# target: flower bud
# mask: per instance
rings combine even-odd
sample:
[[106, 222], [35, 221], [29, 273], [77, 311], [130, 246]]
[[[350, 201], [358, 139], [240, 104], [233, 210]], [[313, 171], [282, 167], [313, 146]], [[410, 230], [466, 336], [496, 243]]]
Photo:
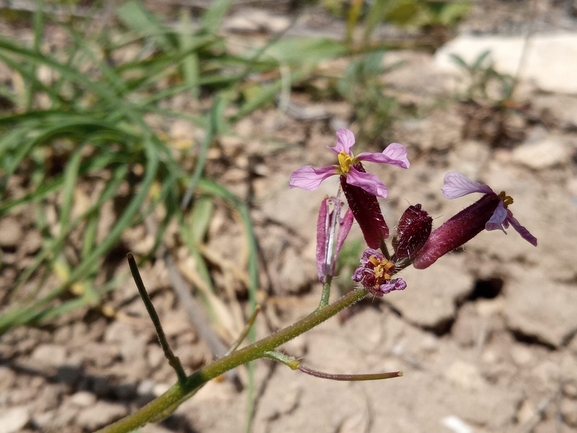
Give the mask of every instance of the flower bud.
[[423, 246], [429, 237], [432, 227], [432, 219], [427, 212], [421, 209], [421, 204], [409, 206], [400, 218], [397, 228], [397, 233], [394, 241], [395, 251], [394, 261], [409, 258], [413, 258]]

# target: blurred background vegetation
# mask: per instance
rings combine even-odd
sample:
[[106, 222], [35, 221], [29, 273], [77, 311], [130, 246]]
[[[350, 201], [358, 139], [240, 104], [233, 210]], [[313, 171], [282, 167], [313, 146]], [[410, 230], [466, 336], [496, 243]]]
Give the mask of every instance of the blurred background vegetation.
[[[233, 194], [206, 171], [207, 154], [218, 138], [230, 134], [233, 126], [256, 110], [281, 105], [285, 93], [302, 89], [322, 101], [348, 101], [362, 141], [377, 139], [402, 113], [395, 97], [387, 92], [386, 73], [396, 66], [382, 67], [388, 51], [406, 47], [431, 51], [450, 36], [456, 23], [466, 15], [470, 2], [405, 0], [342, 1], [338, 0], [270, 2], [295, 19], [305, 8], [316, 7], [345, 22], [345, 32], [335, 38], [315, 36], [287, 36], [285, 29], [259, 43], [233, 44], [222, 31], [223, 21], [232, 8], [243, 8], [246, 2], [218, 0], [151, 7], [135, 1], [104, 4], [75, 1], [49, 2], [10, 2], [1, 11], [2, 20], [18, 31], [0, 36], [0, 62], [8, 79], [0, 87], [0, 222], [16, 217], [31, 231], [39, 234], [36, 244], [13, 263], [2, 259], [0, 272], [9, 272], [14, 283], [0, 291], [0, 334], [24, 324], [47, 323], [65, 313], [86, 307], [105, 315], [115, 314], [105, 304], [107, 294], [128, 281], [129, 274], [113, 272], [128, 252], [121, 236], [145, 224], [155, 233], [155, 242], [138, 253], [143, 262], [172, 250], [167, 243], [167, 228], [177, 226], [170, 243], [185, 246], [195, 263], [201, 297], [213, 318], [218, 303], [213, 274], [218, 264], [202, 246], [215, 208], [222, 205], [235, 214], [246, 243], [239, 260], [246, 273], [240, 278], [250, 304], [255, 306], [258, 281], [257, 248], [246, 200]], [[176, 118], [188, 123], [203, 133], [177, 140], [169, 137], [168, 127]], [[343, 76], [328, 76], [317, 67], [321, 61], [343, 57], [349, 63]], [[377, 34], [381, 25], [400, 26], [410, 36], [391, 41]], [[104, 221], [105, 209], [115, 209], [115, 221]], [[48, 43], [47, 32], [57, 32], [58, 38]], [[317, 87], [318, 77], [324, 77], [329, 86]]]

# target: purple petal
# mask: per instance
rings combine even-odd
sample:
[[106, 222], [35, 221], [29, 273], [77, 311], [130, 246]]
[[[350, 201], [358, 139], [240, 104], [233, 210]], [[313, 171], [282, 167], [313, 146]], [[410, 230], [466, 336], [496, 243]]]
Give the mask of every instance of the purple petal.
[[537, 246], [537, 239], [523, 226], [514, 218], [512, 212], [508, 210], [507, 220], [516, 231], [520, 234], [522, 238], [526, 240], [534, 246]]
[[289, 188], [299, 188], [312, 191], [317, 189], [322, 181], [331, 176], [338, 174], [338, 167], [334, 165], [319, 168], [315, 168], [311, 166], [305, 166], [296, 170], [290, 175]]
[[388, 197], [387, 196], [387, 189], [385, 185], [380, 181], [378, 177], [372, 174], [362, 172], [358, 170], [354, 167], [351, 167], [350, 171], [346, 176], [346, 182], [351, 185], [359, 187], [373, 195], [384, 198]]
[[328, 267], [326, 262], [327, 256], [327, 232], [328, 228], [327, 226], [328, 198], [322, 199], [317, 222], [317, 234], [316, 257], [317, 269], [319, 280], [323, 285], [326, 281], [326, 276], [328, 273]]
[[353, 213], [349, 207], [345, 215], [340, 223], [340, 225], [337, 237], [337, 242], [335, 255], [338, 255], [343, 244], [352, 226], [354, 219]]
[[504, 206], [503, 201], [500, 200], [498, 205], [490, 219], [486, 222], [485, 229], [489, 231], [494, 230], [502, 230], [506, 235], [505, 229], [503, 225], [507, 226], [507, 219], [508, 213], [507, 215], [507, 210]]
[[464, 196], [465, 195], [476, 192], [488, 194], [494, 193], [490, 187], [484, 184], [470, 180], [462, 174], [458, 172], [448, 172], [444, 178], [444, 185], [442, 189], [443, 195], [447, 198], [452, 199]]
[[402, 144], [396, 143], [392, 143], [380, 153], [363, 152], [356, 157], [356, 160], [361, 161], [367, 161], [377, 163], [394, 165], [406, 169], [410, 167], [410, 163], [407, 157], [407, 150]]
[[334, 147], [329, 147], [327, 148], [337, 154], [343, 151], [349, 155], [351, 155], [351, 148], [355, 143], [355, 139], [354, 135], [351, 131], [347, 129], [342, 128], [336, 131], [337, 139], [337, 145]]
[[397, 278], [391, 280], [384, 284], [380, 285], [379, 290], [379, 292], [383, 294], [387, 294], [391, 292], [392, 291], [399, 290], [403, 290], [405, 289], [407, 285], [405, 281], [401, 278]]

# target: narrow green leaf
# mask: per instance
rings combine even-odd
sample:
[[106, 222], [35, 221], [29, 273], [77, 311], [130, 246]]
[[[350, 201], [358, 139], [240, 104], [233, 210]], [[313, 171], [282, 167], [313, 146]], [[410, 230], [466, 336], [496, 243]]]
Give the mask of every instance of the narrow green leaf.
[[210, 34], [215, 34], [221, 26], [225, 16], [231, 6], [232, 6], [233, 2], [232, 0], [214, 0], [211, 5], [209, 9], [205, 12], [201, 19], [201, 25], [204, 31]]
[[201, 196], [194, 202], [194, 206], [190, 215], [190, 229], [193, 242], [197, 243], [202, 242], [205, 238], [211, 222], [214, 208], [213, 200], [209, 197], [205, 196]]
[[153, 36], [161, 47], [165, 50], [170, 50], [174, 48], [173, 42], [167, 35], [165, 26], [157, 17], [147, 11], [141, 2], [129, 1], [118, 8], [117, 13], [120, 20], [130, 29], [140, 34], [147, 36]]
[[205, 139], [200, 150], [193, 174], [181, 203], [181, 209], [185, 209], [189, 204], [197, 184], [203, 172], [206, 161], [206, 155], [215, 135], [218, 134], [219, 130], [222, 126], [221, 120], [226, 103], [226, 101], [219, 96], [217, 96], [214, 101], [209, 117], [209, 129], [207, 130]]

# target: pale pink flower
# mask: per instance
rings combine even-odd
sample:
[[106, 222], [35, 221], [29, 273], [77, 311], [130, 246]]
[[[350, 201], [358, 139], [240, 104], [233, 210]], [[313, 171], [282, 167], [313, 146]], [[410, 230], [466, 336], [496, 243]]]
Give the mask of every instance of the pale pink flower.
[[337, 134], [337, 146], [327, 148], [337, 154], [338, 164], [318, 168], [307, 166], [298, 169], [291, 174], [289, 184], [291, 188], [295, 187], [311, 191], [317, 189], [322, 181], [332, 176], [344, 176], [348, 184], [356, 186], [378, 197], [387, 198], [387, 188], [376, 176], [365, 172], [357, 167], [362, 167], [361, 161], [365, 161], [383, 164], [390, 164], [406, 169], [410, 166], [406, 149], [402, 144], [392, 143], [384, 149], [382, 153], [363, 152], [357, 156], [353, 155], [351, 149], [355, 142], [354, 134], [349, 129], [338, 129]]

